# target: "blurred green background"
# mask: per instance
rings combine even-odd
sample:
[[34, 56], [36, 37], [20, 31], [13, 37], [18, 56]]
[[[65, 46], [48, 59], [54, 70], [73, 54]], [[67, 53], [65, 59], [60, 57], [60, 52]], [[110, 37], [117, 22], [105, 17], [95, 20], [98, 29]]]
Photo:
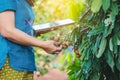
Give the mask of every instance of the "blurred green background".
[[[65, 27], [58, 30], [39, 35], [37, 38], [44, 41], [49, 40], [54, 37], [55, 38], [59, 38], [62, 43], [66, 45], [66, 43], [68, 47], [64, 46], [65, 48], [62, 52], [62, 56], [60, 56], [60, 59], [56, 59], [59, 58], [57, 56], [59, 55], [50, 55], [42, 54], [42, 49], [36, 48], [35, 47], [36, 59], [36, 63], [38, 66], [38, 72], [39, 70], [41, 74], [43, 74], [47, 73], [47, 69], [46, 66], [49, 67], [54, 68], [58, 68], [62, 70], [67, 70], [68, 76], [68, 80], [118, 80], [120, 77], [120, 49], [120, 29], [119, 25], [120, 21], [120, 13], [119, 15], [120, 9], [120, 1], [118, 0], [36, 0], [36, 2], [34, 8], [33, 8], [35, 12], [35, 24], [41, 24], [49, 22], [53, 22], [57, 20], [67, 19], [68, 18], [73, 19], [76, 23], [75, 25], [71, 26], [65, 26]], [[67, 44], [71, 42], [71, 46]], [[42, 62], [44, 63], [39, 63]]]
[[[76, 22], [78, 21], [79, 17], [85, 9], [86, 8], [86, 4], [84, 0], [36, 0], [35, 4], [33, 8], [35, 16], [35, 20], [34, 25], [39, 24], [43, 24], [49, 22], [53, 22], [57, 20], [61, 20], [69, 18], [74, 20]], [[57, 59], [57, 55], [53, 55], [47, 54], [47, 55], [42, 52], [42, 49], [38, 48], [35, 47], [36, 62], [38, 70], [42, 74], [43, 74], [47, 73], [47, 69], [46, 66], [49, 67], [47, 66], [54, 68], [58, 68], [62, 70], [65, 70], [67, 63], [71, 62], [71, 58], [72, 60], [74, 55], [72, 53], [74, 52], [70, 52], [73, 50], [69, 50], [72, 48], [70, 48], [63, 50], [63, 54], [61, 58], [56, 62], [53, 61], [56, 59]], [[46, 40], [50, 40], [51, 35], [56, 38], [60, 37], [60, 41], [61, 40], [63, 44], [64, 42], [69, 40], [70, 32], [74, 29], [72, 28], [76, 27], [75, 25], [73, 26], [66, 26], [58, 30], [57, 30], [43, 34], [40, 34], [37, 38], [44, 41]]]

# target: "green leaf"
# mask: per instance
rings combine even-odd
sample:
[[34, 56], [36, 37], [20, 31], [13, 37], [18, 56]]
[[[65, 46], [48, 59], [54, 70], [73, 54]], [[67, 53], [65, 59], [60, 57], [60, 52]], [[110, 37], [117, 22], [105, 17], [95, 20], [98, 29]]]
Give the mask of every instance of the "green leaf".
[[114, 48], [113, 46], [113, 51], [115, 54], [118, 53], [118, 48], [117, 43], [117, 39], [116, 34], [113, 38], [113, 44]]
[[79, 77], [81, 72], [81, 69], [80, 69], [75, 76], [75, 78]]
[[105, 12], [109, 9], [110, 5], [110, 0], [102, 0], [102, 5], [103, 9]]
[[73, 57], [72, 58], [72, 54], [68, 53], [67, 56], [67, 61], [70, 62], [71, 62]]
[[120, 34], [118, 32], [116, 35], [117, 41], [117, 45], [120, 46]]
[[120, 47], [120, 39], [118, 37], [117, 39], [117, 45], [119, 45]]
[[112, 12], [112, 15], [118, 15], [119, 11], [117, 3], [113, 3], [111, 8]]
[[110, 38], [109, 43], [109, 47], [112, 52], [113, 50], [113, 44], [112, 40], [113, 42], [112, 38]]
[[105, 28], [101, 25], [97, 26], [91, 30], [88, 34], [90, 36], [96, 35], [102, 33], [104, 29]]
[[111, 34], [112, 31], [114, 27], [114, 25], [111, 25], [108, 29], [108, 31], [106, 37], [110, 34]]
[[[91, 68], [91, 65], [92, 63], [90, 59], [88, 60], [86, 60], [82, 67], [83, 67], [83, 70], [84, 74], [88, 74], [88, 73]], [[84, 71], [85, 69], [85, 73]]]
[[66, 61], [67, 53], [63, 53], [65, 54], [62, 54], [61, 58], [59, 60], [60, 63], [64, 63]]
[[84, 59], [86, 54], [85, 53], [86, 50], [84, 50], [81, 56], [81, 60], [83, 60]]
[[91, 49], [93, 49], [93, 54], [95, 54], [96, 53], [98, 48], [100, 44], [101, 37], [99, 35], [96, 40], [96, 42], [94, 46], [95, 47]]
[[89, 58], [90, 54], [90, 50], [91, 46], [89, 45], [90, 46], [86, 47], [85, 53], [84, 53], [86, 57], [87, 61]]
[[105, 22], [105, 23], [109, 23], [110, 24], [104, 27], [104, 31], [103, 36], [106, 37], [111, 34], [112, 31], [114, 27], [115, 15], [109, 14], [108, 16], [110, 17], [106, 19]]
[[117, 0], [112, 0], [114, 2]]
[[106, 56], [106, 60], [109, 66], [111, 67], [112, 71], [114, 71], [114, 67], [115, 65], [114, 61], [114, 57], [112, 53], [108, 50], [105, 55]]
[[102, 5], [102, 0], [94, 0], [92, 3], [91, 10], [95, 13], [97, 13], [100, 9]]
[[101, 41], [98, 53], [96, 56], [98, 58], [100, 58], [104, 52], [106, 47], [106, 45], [107, 41], [104, 37]]
[[100, 74], [96, 72], [94, 72], [91, 77], [90, 80], [100, 80]]
[[90, 56], [90, 48], [88, 48], [88, 50], [86, 52], [86, 59], [88, 60]]
[[116, 66], [119, 71], [120, 71], [120, 52], [119, 55], [118, 60], [116, 60]]

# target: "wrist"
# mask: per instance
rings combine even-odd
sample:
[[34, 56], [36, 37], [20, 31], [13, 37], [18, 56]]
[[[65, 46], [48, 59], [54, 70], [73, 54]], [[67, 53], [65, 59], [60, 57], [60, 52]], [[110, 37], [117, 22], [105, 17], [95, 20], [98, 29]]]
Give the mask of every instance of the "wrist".
[[44, 48], [46, 47], [46, 43], [42, 41], [40, 41], [38, 47], [45, 49]]

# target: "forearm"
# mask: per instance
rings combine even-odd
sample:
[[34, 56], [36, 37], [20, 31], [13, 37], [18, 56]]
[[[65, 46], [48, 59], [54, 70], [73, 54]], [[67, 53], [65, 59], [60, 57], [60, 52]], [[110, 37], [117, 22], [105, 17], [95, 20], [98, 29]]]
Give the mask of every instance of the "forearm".
[[5, 37], [11, 41], [15, 42], [19, 44], [26, 45], [34, 46], [43, 48], [44, 46], [44, 42], [41, 41], [31, 36], [30, 36], [27, 34], [15, 28], [12, 29], [8, 31], [7, 30], [5, 35], [7, 35]]

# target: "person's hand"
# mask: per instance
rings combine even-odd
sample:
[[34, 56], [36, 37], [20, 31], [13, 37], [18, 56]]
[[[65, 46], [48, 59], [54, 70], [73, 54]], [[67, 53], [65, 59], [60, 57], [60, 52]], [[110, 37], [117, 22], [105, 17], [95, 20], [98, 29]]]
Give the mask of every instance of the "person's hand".
[[47, 42], [44, 42], [44, 47], [43, 48], [46, 52], [51, 54], [60, 53], [62, 49], [62, 46], [60, 42], [49, 41], [45, 41]]

